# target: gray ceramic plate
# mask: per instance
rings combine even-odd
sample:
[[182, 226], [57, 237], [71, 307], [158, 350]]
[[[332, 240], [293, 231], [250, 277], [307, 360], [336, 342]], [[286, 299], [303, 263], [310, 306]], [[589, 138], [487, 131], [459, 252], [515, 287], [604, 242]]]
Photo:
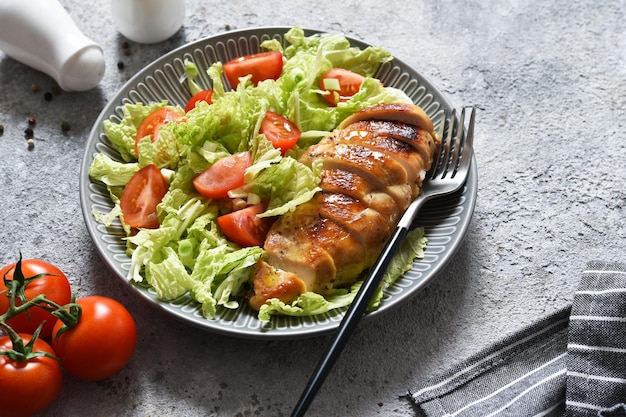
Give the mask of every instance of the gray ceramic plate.
[[[215, 60], [225, 62], [235, 57], [257, 52], [262, 41], [272, 38], [282, 41], [288, 27], [273, 27], [235, 31], [199, 40], [181, 47], [156, 60], [134, 76], [108, 104], [97, 119], [88, 139], [81, 167], [80, 182], [81, 205], [87, 228], [102, 258], [124, 285], [151, 304], [192, 325], [219, 333], [242, 338], [273, 339], [297, 338], [325, 334], [337, 328], [343, 316], [343, 310], [311, 317], [276, 317], [268, 324], [261, 323], [245, 303], [238, 310], [219, 309], [216, 319], [203, 318], [196, 303], [187, 296], [171, 302], [159, 301], [152, 289], [129, 282], [126, 278], [131, 259], [125, 253], [124, 233], [121, 226], [106, 227], [94, 220], [93, 210], [107, 212], [113, 207], [105, 187], [90, 180], [88, 170], [96, 153], [102, 152], [118, 160], [119, 156], [109, 143], [101, 128], [105, 119], [120, 120], [124, 103], [146, 103], [166, 99], [183, 107], [190, 96], [188, 89], [178, 81], [184, 73], [184, 59], [192, 60], [198, 66], [200, 75], [197, 80], [200, 85], [209, 86], [206, 70]], [[429, 203], [419, 215], [419, 224], [425, 228], [428, 244], [424, 259], [415, 262], [414, 267], [386, 291], [382, 304], [378, 310], [367, 315], [364, 319], [371, 319], [407, 301], [439, 274], [458, 248], [468, 228], [474, 208], [477, 190], [477, 169], [473, 162], [470, 176], [465, 187], [454, 195]], [[442, 110], [453, 108], [448, 100], [429, 82], [416, 71], [396, 59], [381, 66], [376, 76], [386, 85], [400, 88], [433, 119], [436, 126], [442, 121]], [[363, 48], [369, 45], [349, 37], [353, 45]], [[306, 29], [307, 35], [319, 32]]]

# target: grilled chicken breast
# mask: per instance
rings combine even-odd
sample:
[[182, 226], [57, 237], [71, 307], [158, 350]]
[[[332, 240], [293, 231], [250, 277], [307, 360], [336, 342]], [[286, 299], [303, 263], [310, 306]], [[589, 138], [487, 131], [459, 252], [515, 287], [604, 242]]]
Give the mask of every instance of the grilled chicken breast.
[[295, 210], [280, 217], [271, 228], [264, 244], [265, 254], [252, 271], [253, 294], [249, 302], [252, 308], [258, 309], [271, 298], [277, 298], [289, 304], [305, 291], [325, 294], [334, 288], [349, 286], [356, 281], [363, 271], [372, 266], [410, 202], [418, 195], [424, 174], [431, 166], [439, 141], [434, 132], [432, 122], [420, 107], [411, 104], [396, 103], [376, 105], [358, 112], [348, 118], [330, 135], [308, 149], [299, 161], [309, 165], [316, 160], [323, 160], [321, 190], [308, 202], [300, 205]]

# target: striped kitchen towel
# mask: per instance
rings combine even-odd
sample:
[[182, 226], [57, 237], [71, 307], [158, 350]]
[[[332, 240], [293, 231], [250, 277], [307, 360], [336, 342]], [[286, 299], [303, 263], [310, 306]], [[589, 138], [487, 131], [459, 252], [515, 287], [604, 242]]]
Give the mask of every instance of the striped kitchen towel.
[[626, 417], [626, 265], [620, 263], [590, 262], [583, 273], [571, 307], [564, 308], [479, 353], [423, 386], [409, 391], [410, 397], [426, 417], [554, 417], [558, 416], [577, 417]]

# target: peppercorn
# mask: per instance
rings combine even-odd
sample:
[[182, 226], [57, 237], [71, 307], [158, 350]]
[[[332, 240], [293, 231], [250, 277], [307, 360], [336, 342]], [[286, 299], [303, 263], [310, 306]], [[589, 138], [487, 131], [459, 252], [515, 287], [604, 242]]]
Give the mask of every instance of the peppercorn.
[[24, 130], [24, 131], [26, 138], [32, 138], [34, 136], [34, 132], [32, 128], [30, 127], [29, 127]]
[[124, 69], [124, 63], [122, 61], [118, 61], [117, 66], [118, 69], [120, 70]]
[[60, 94], [61, 92], [61, 90], [59, 86], [53, 86], [51, 89], [52, 93], [56, 95]]
[[27, 145], [29, 149], [33, 148], [35, 144], [35, 142], [33, 138], [29, 138], [27, 141]]
[[64, 120], [62, 120], [61, 124], [61, 128], [63, 132], [66, 132], [70, 130], [70, 125], [68, 121]]
[[32, 84], [31, 85], [31, 90], [32, 92], [36, 92], [39, 91], [39, 87], [38, 84], [34, 83]]
[[35, 119], [31, 117], [31, 118], [28, 119], [28, 124], [32, 126], [36, 124], [36, 120]]
[[0, 124], [0, 134], [1, 136], [4, 132], [4, 125]]
[[51, 93], [50, 92], [46, 92], [44, 95], [44, 99], [47, 101], [51, 101], [53, 97]]

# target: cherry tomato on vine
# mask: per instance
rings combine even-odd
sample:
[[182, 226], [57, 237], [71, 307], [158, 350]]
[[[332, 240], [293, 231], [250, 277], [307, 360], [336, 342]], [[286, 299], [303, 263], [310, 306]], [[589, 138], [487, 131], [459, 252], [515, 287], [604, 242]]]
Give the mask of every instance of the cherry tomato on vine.
[[136, 326], [133, 318], [126, 308], [116, 300], [101, 296], [89, 296], [75, 301], [82, 309], [82, 313], [76, 325], [62, 332], [64, 324], [60, 319], [55, 325], [52, 336], [52, 345], [57, 356], [67, 371], [73, 375], [84, 380], [96, 381], [110, 377], [123, 369], [131, 358], [135, 350], [137, 338]]
[[138, 127], [135, 139], [135, 155], [139, 156], [138, 146], [139, 140], [149, 135], [153, 143], [156, 139], [160, 128], [168, 123], [180, 120], [185, 116], [172, 108], [164, 107], [156, 110], [147, 116]]
[[247, 150], [218, 160], [206, 170], [193, 179], [193, 184], [196, 190], [206, 198], [219, 199], [228, 197], [228, 192], [243, 185], [245, 170], [251, 166], [251, 154]]
[[264, 134], [268, 140], [270, 140], [275, 148], [280, 150], [283, 157], [287, 151], [296, 145], [301, 136], [301, 132], [291, 121], [279, 114], [267, 110], [265, 117], [262, 121], [260, 132]]
[[249, 75], [251, 75], [251, 81], [255, 86], [261, 81], [268, 79], [277, 80], [280, 76], [283, 69], [283, 58], [282, 53], [275, 51], [267, 51], [235, 58], [227, 62], [223, 66], [223, 71], [231, 87], [235, 89], [239, 83], [239, 78]]
[[[23, 360], [16, 360], [7, 355], [7, 351], [13, 348], [10, 336], [2, 336], [0, 340], [0, 417], [26, 417], [31, 416], [42, 411], [54, 402], [61, 390], [63, 375], [61, 366], [57, 360], [48, 356], [38, 356]], [[34, 343], [32, 352], [46, 352], [51, 355], [55, 354], [50, 345], [43, 340], [38, 338]], [[19, 334], [24, 344], [28, 343], [32, 336], [28, 334]]]
[[[65, 274], [56, 266], [48, 262], [37, 259], [24, 259], [20, 261], [22, 274], [27, 281], [23, 291], [27, 301], [41, 294], [45, 294], [47, 299], [61, 306], [68, 304], [71, 300], [71, 290], [69, 282]], [[40, 337], [46, 337], [50, 335], [57, 319], [47, 311], [38, 306], [33, 306], [27, 310], [7, 320], [7, 324], [17, 332], [33, 334], [40, 324], [44, 323], [40, 333]], [[8, 288], [4, 280], [13, 280], [16, 272], [16, 263], [0, 268], [0, 292], [0, 314], [6, 313], [10, 306], [10, 299], [7, 292]], [[24, 301], [16, 296], [15, 301], [16, 306], [22, 305]]]
[[218, 225], [226, 237], [231, 241], [243, 246], [262, 246], [269, 230], [276, 218], [271, 217], [260, 217], [256, 216], [266, 210], [266, 205], [261, 203], [228, 213], [217, 218]]
[[185, 109], [185, 113], [186, 113], [195, 108], [197, 103], [200, 101], [203, 101], [212, 104], [212, 100], [213, 90], [211, 89], [209, 90], [203, 90], [193, 95], [189, 100], [186, 105]]
[[332, 68], [321, 77], [319, 85], [321, 89], [329, 92], [330, 93], [322, 96], [332, 105], [336, 105], [340, 102], [349, 100], [352, 96], [358, 92], [365, 78], [359, 74], [353, 72], [342, 68]]
[[128, 225], [135, 228], [149, 228], [153, 229], [159, 227], [159, 222], [156, 207], [162, 200], [168, 190], [168, 185], [159, 168], [152, 164], [144, 167], [134, 174], [123, 190], [120, 202], [120, 207], [124, 216], [124, 222]]

